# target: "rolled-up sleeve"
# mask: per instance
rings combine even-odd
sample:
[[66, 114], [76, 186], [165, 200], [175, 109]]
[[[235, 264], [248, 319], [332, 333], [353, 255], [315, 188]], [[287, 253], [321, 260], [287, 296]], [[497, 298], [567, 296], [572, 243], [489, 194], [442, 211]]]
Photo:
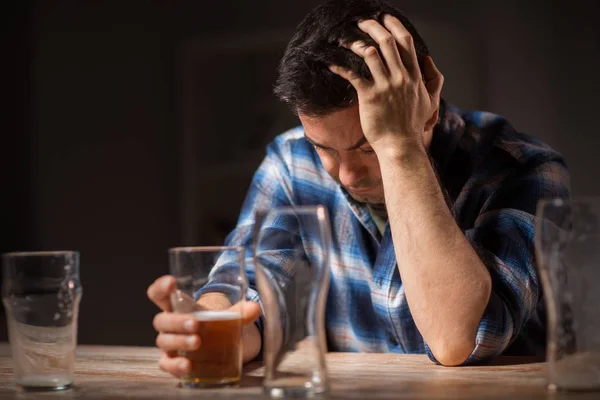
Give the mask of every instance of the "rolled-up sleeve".
[[[491, 196], [472, 228], [465, 231], [465, 235], [487, 268], [492, 279], [492, 290], [490, 298], [479, 325], [474, 349], [462, 365], [475, 364], [485, 362], [503, 353], [517, 338], [536, 310], [539, 302], [543, 301], [535, 257], [534, 238], [537, 202], [542, 198], [559, 197], [569, 197], [569, 179], [565, 164], [560, 160], [538, 163], [503, 183], [502, 188]], [[433, 361], [437, 362], [429, 347], [425, 344], [426, 352]]]

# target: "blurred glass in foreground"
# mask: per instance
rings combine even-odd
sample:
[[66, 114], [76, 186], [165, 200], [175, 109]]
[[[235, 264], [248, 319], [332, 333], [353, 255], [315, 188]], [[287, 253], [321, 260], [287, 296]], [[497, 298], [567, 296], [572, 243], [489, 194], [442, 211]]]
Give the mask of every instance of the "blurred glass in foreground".
[[553, 390], [596, 390], [600, 388], [600, 198], [581, 198], [572, 200], [554, 199], [541, 200], [538, 206], [536, 228], [536, 252], [547, 309], [548, 327], [548, 340], [547, 355], [549, 388]]
[[[281, 208], [257, 212], [253, 238], [253, 256], [257, 285], [264, 312], [263, 355], [265, 366], [265, 376], [263, 387], [266, 395], [273, 397], [314, 397], [325, 393], [329, 390], [325, 359], [326, 347], [325, 324], [325, 306], [329, 283], [329, 252], [331, 236], [328, 212], [323, 206], [315, 207]], [[292, 350], [296, 354], [291, 358], [286, 357]]]

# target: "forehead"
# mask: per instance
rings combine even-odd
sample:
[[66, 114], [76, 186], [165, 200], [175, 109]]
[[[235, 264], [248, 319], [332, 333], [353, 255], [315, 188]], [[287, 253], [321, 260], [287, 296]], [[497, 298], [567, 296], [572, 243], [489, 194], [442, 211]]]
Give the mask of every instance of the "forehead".
[[299, 113], [299, 117], [302, 123], [306, 135], [314, 141], [334, 147], [339, 146], [345, 146], [349, 141], [353, 143], [364, 136], [361, 127], [358, 106], [354, 106], [328, 114], [324, 116], [309, 116]]

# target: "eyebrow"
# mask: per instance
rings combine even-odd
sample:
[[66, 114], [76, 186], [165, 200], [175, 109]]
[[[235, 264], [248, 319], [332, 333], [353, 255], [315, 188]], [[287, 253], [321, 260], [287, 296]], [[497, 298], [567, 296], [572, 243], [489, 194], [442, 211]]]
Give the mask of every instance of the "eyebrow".
[[[344, 150], [349, 151], [357, 149], [367, 143], [367, 139], [364, 135], [358, 142]], [[309, 138], [308, 136], [304, 135], [305, 139], [311, 144], [317, 147], [324, 148], [322, 149], [336, 150], [332, 148], [331, 147], [320, 144]]]

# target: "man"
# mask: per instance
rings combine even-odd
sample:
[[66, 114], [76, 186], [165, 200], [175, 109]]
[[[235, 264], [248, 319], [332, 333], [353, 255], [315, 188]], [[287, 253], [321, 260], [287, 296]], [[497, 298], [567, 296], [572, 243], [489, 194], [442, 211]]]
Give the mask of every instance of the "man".
[[[324, 204], [330, 211], [333, 235], [332, 283], [328, 297], [326, 322], [329, 351], [351, 351], [427, 353], [433, 361], [450, 366], [480, 362], [502, 353], [543, 355], [545, 343], [543, 301], [534, 259], [533, 231], [536, 202], [543, 197], [568, 197], [568, 176], [563, 158], [543, 143], [515, 131], [505, 119], [486, 112], [464, 112], [440, 99], [443, 79], [428, 53], [427, 47], [410, 22], [395, 8], [376, 0], [331, 0], [311, 12], [300, 24], [281, 61], [275, 93], [297, 113], [303, 126], [279, 136], [267, 151], [267, 156], [253, 180], [237, 226], [227, 240], [228, 245], [248, 245], [255, 210], [288, 205]], [[201, 347], [195, 322], [169, 312], [168, 294], [174, 289], [173, 277], [162, 277], [150, 286], [147, 294], [163, 311], [153, 321], [159, 334], [156, 343], [163, 351], [160, 367], [178, 377], [190, 368], [188, 360], [177, 356], [177, 350]], [[259, 355], [261, 341], [258, 303], [246, 302], [245, 362]], [[205, 303], [214, 308], [228, 308], [228, 302], [217, 295]], [[258, 300], [255, 290], [251, 290], [250, 299]]]

